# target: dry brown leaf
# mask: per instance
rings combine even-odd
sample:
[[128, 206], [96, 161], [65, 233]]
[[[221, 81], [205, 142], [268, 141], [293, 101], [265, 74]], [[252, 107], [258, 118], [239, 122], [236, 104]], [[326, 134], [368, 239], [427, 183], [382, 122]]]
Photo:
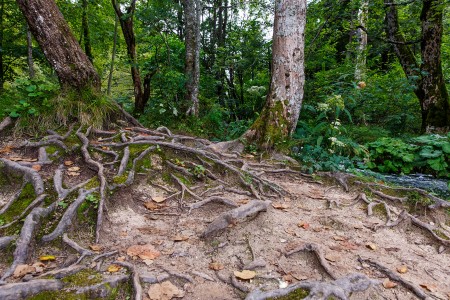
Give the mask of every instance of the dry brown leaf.
[[107, 151], [110, 150], [110, 148], [105, 146], [100, 147], [103, 148], [101, 149]]
[[132, 257], [138, 257], [144, 260], [149, 259], [151, 260], [156, 258], [160, 256], [162, 254], [157, 250], [150, 244], [146, 244], [144, 245], [136, 245], [130, 246], [127, 250], [127, 255], [128, 255]]
[[74, 164], [73, 161], [67, 160], [68, 161], [64, 161], [64, 165], [66, 166], [70, 166]]
[[68, 170], [70, 172], [76, 172], [80, 171], [80, 167], [75, 166], [73, 167], [69, 167]]
[[339, 244], [346, 250], [355, 250], [359, 248], [360, 247], [356, 244], [352, 242], [348, 241], [343, 241]]
[[44, 263], [40, 262], [36, 262], [31, 266], [35, 268], [35, 273], [42, 273], [44, 271], [45, 265]]
[[308, 230], [310, 226], [309, 223], [308, 223], [304, 221], [300, 221], [297, 225], [299, 227], [307, 230], [307, 228]]
[[154, 196], [156, 197], [152, 197], [152, 200], [155, 202], [160, 203], [165, 201], [166, 199], [165, 197], [159, 196]]
[[215, 262], [213, 262], [209, 264], [209, 269], [215, 270], [216, 271], [224, 269], [224, 267], [221, 263]]
[[249, 159], [254, 158], [254, 155], [248, 154], [247, 154], [242, 154], [241, 156], [244, 158], [251, 158]]
[[290, 208], [290, 205], [286, 203], [272, 203], [272, 205], [275, 209], [279, 209], [281, 210]]
[[9, 145], [6, 146], [1, 149], [0, 148], [0, 153], [10, 153], [12, 150], [14, 148]]
[[160, 284], [155, 284], [151, 285], [148, 291], [148, 295], [150, 298], [150, 300], [169, 300], [173, 298], [180, 298], [184, 297], [185, 293], [185, 292], [174, 285], [169, 281], [166, 281]]
[[77, 172], [67, 172], [67, 175], [77, 177], [75, 176], [80, 176], [81, 173]]
[[25, 276], [26, 274], [33, 273], [37, 270], [36, 269], [35, 267], [23, 264], [22, 265], [18, 265], [15, 269], [13, 275], [15, 278], [19, 278]]
[[383, 285], [386, 289], [390, 289], [393, 288], [397, 286], [397, 283], [391, 281], [387, 278], [383, 281]]
[[347, 239], [345, 237], [337, 236], [333, 236], [333, 239], [336, 241], [344, 241]]
[[144, 206], [148, 209], [153, 211], [154, 210], [155, 210], [159, 209], [159, 206], [153, 202], [152, 201], [148, 201], [144, 203]]
[[406, 265], [402, 265], [402, 266], [397, 267], [397, 272], [403, 274], [407, 272], [408, 270], [407, 266]]
[[125, 256], [121, 256], [117, 258], [117, 261], [121, 262], [125, 261], [126, 256], [125, 258]]
[[35, 162], [38, 160], [36, 159], [27, 158], [17, 157], [9, 157], [8, 159], [12, 161], [18, 161], [31, 162]]
[[245, 204], [249, 203], [249, 199], [244, 199], [237, 201], [237, 204], [241, 205], [245, 205]]
[[236, 277], [243, 280], [248, 280], [254, 278], [256, 275], [256, 271], [246, 270], [241, 271], [243, 272], [235, 271], [234, 272], [235, 277]]
[[377, 249], [377, 245], [373, 243], [368, 243], [367, 242], [366, 247], [374, 251], [378, 250]]
[[39, 172], [42, 168], [42, 166], [40, 165], [33, 165], [31, 168], [34, 170]]
[[176, 242], [179, 242], [188, 240], [189, 238], [188, 236], [178, 235], [175, 236], [171, 239]]
[[89, 246], [91, 250], [99, 252], [97, 251], [99, 251], [103, 250], [103, 246], [102, 246], [98, 244], [94, 244]]
[[434, 284], [419, 284], [421, 287], [429, 291], [430, 292], [435, 292], [437, 288], [438, 287]]
[[56, 257], [52, 255], [43, 255], [39, 257], [39, 260], [42, 261], [52, 261], [56, 260]]
[[338, 259], [339, 258], [335, 255], [331, 254], [327, 254], [326, 256], [325, 254], [325, 259], [331, 262], [336, 262]]
[[121, 268], [122, 267], [114, 264], [113, 264], [111, 265], [107, 268], [107, 270], [108, 272], [113, 273], [118, 272]]

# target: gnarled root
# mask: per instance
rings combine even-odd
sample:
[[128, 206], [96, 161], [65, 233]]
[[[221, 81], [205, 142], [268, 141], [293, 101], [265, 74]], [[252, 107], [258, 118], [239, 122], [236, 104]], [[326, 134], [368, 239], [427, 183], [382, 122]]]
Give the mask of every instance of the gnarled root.
[[330, 282], [314, 281], [304, 281], [288, 286], [287, 288], [274, 290], [265, 292], [258, 289], [247, 295], [246, 300], [263, 300], [276, 297], [284, 296], [298, 289], [304, 289], [309, 290], [309, 295], [304, 299], [308, 300], [317, 299], [327, 299], [332, 296], [342, 300], [348, 299], [351, 294], [355, 292], [365, 291], [373, 285], [379, 284], [379, 282], [371, 279], [362, 274], [355, 273], [335, 280]]
[[0, 299], [5, 300], [10, 300], [25, 299], [31, 296], [45, 291], [49, 291], [60, 290], [63, 286], [62, 282], [58, 280], [53, 280], [40, 279], [27, 282], [19, 283], [14, 283], [8, 284], [1, 286], [0, 291]]

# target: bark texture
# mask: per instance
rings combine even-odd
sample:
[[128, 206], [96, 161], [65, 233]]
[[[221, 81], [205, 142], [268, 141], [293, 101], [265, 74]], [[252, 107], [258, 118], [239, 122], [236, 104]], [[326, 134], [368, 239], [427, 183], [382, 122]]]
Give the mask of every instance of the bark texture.
[[360, 7], [358, 11], [358, 21], [359, 25], [356, 33], [358, 40], [357, 53], [355, 71], [355, 81], [361, 81], [365, 79], [366, 71], [366, 62], [368, 37], [366, 31], [362, 28], [366, 28], [368, 16], [369, 0], [362, 0]]
[[83, 8], [82, 17], [82, 25], [84, 44], [85, 52], [91, 62], [93, 62], [93, 57], [89, 31], [88, 12], [88, 0], [83, 0], [82, 3], [82, 10]]
[[114, 32], [113, 44], [111, 57], [110, 72], [108, 78], [107, 90], [107, 94], [108, 96], [111, 95], [111, 91], [112, 81], [114, 69], [115, 59], [116, 55], [117, 41], [118, 23], [119, 23], [117, 15], [116, 15], [115, 19]]
[[189, 107], [187, 111], [187, 115], [191, 115], [198, 116], [199, 108], [199, 101], [198, 96], [199, 92], [200, 70], [200, 26], [202, 10], [202, 4], [200, 0], [185, 0], [183, 1], [185, 17], [185, 42], [186, 48], [185, 67], [186, 85], [185, 83], [186, 91], [186, 99], [189, 103]]
[[31, 30], [30, 32], [28, 25], [27, 28], [27, 61], [29, 72], [29, 76], [30, 78], [34, 78], [35, 77], [35, 73], [33, 55], [32, 37]]
[[306, 21], [306, 0], [277, 0], [275, 4], [275, 14], [273, 40], [272, 73], [271, 83], [265, 106], [260, 116], [251, 127], [243, 136], [248, 140], [256, 143], [264, 148], [273, 148], [274, 144], [282, 140], [292, 134], [296, 127], [302, 103], [305, 77], [304, 70], [304, 32]]
[[57, 73], [60, 83], [63, 88], [71, 88], [80, 89], [93, 88], [100, 91], [100, 79], [92, 64], [77, 42], [62, 14], [53, 0], [15, 0], [26, 19], [32, 33], [39, 45], [43, 51], [46, 58]]
[[396, 5], [389, 5], [390, 0], [385, 0], [385, 5], [387, 5], [386, 18], [387, 27], [386, 29], [389, 40], [393, 43], [395, 52], [407, 77], [416, 84], [415, 93], [419, 100], [422, 114], [422, 124], [421, 128], [422, 132], [429, 131], [445, 131], [449, 129], [450, 121], [449, 96], [445, 84], [442, 71], [441, 58], [441, 50], [443, 26], [442, 21], [444, 5], [442, 0], [427, 0], [423, 1], [421, 16], [422, 31], [421, 36], [421, 63], [418, 62], [412, 50], [400, 30]]
[[0, 0], [0, 50], [0, 93], [3, 89], [4, 81], [4, 76], [3, 57], [3, 42], [4, 22], [4, 14], [5, 0]]
[[127, 7], [125, 12], [122, 12], [119, 4], [116, 0], [112, 0], [113, 7], [120, 22], [121, 27], [127, 47], [127, 52], [131, 68], [131, 72], [134, 89], [135, 101], [135, 106], [134, 110], [135, 114], [139, 114], [143, 113], [150, 95], [150, 78], [152, 77], [146, 76], [144, 79], [144, 84], [142, 81], [137, 59], [136, 41], [133, 24], [133, 19], [136, 6], [136, 0], [132, 0], [129, 6]]

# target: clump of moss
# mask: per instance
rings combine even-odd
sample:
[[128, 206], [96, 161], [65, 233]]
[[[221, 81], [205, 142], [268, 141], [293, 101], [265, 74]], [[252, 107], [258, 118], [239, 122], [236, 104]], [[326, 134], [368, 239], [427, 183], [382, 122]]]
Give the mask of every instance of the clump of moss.
[[0, 216], [2, 220], [6, 223], [8, 223], [12, 221], [26, 209], [33, 200], [35, 200], [36, 196], [33, 185], [30, 183], [26, 183], [21, 193], [17, 199], [12, 204], [5, 213]]
[[306, 298], [309, 294], [309, 291], [304, 289], [299, 288], [288, 294], [284, 296], [280, 297], [272, 298], [268, 298], [271, 300], [295, 300], [302, 299]]
[[97, 176], [94, 177], [89, 180], [89, 182], [83, 187], [87, 190], [92, 189], [100, 186], [100, 183], [97, 177]]
[[72, 275], [66, 277], [61, 280], [66, 284], [67, 287], [78, 287], [94, 285], [102, 282], [103, 279], [101, 274], [92, 269], [85, 269]]
[[126, 172], [125, 174], [118, 176], [114, 176], [113, 179], [113, 183], [117, 184], [121, 184], [125, 183], [128, 177], [128, 175]]

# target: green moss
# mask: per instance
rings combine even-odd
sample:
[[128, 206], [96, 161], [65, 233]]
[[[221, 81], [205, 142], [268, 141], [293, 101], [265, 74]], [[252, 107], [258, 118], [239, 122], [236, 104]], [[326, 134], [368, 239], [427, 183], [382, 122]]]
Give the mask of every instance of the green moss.
[[77, 287], [93, 285], [97, 284], [102, 282], [103, 279], [101, 274], [97, 272], [92, 269], [85, 269], [72, 275], [66, 277], [61, 280], [66, 284], [66, 287]]
[[387, 212], [385, 206], [381, 203], [378, 204], [373, 207], [373, 213], [376, 215], [385, 217], [386, 215], [387, 217]]
[[12, 204], [4, 214], [0, 215], [0, 218], [6, 223], [8, 223], [12, 221], [26, 209], [36, 197], [33, 185], [31, 183], [27, 183], [24, 187], [19, 197]]
[[55, 146], [51, 145], [49, 146], [47, 146], [46, 149], [47, 154], [51, 155], [57, 152], [58, 151], [63, 150]]
[[128, 174], [126, 173], [120, 176], [114, 176], [113, 179], [113, 183], [117, 184], [121, 184], [125, 183], [128, 177]]
[[100, 186], [100, 183], [97, 177], [98, 176], [94, 176], [94, 177], [90, 179], [88, 183], [84, 186], [84, 189], [88, 190], [91, 189], [95, 188]]
[[444, 234], [444, 233], [437, 229], [434, 229], [433, 232], [439, 237], [445, 240], [450, 240], [450, 238]]
[[271, 300], [295, 300], [302, 299], [306, 298], [309, 294], [309, 291], [304, 289], [299, 288], [288, 294], [284, 296], [280, 297], [272, 298], [268, 298]]

